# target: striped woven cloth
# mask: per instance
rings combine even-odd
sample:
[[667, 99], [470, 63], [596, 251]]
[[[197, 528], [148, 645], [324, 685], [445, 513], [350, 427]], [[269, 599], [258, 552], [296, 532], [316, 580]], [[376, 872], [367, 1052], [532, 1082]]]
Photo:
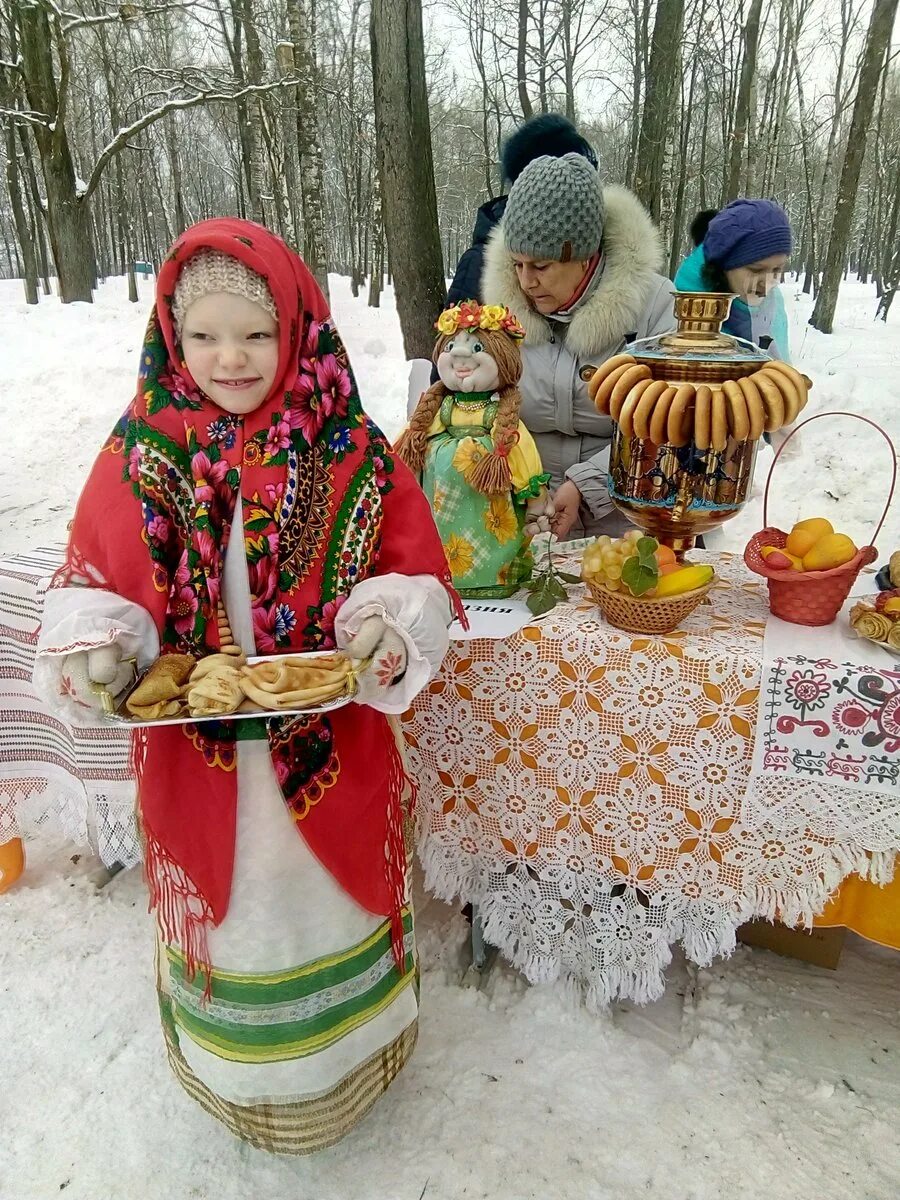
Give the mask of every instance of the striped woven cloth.
[[37, 637], [46, 585], [63, 560], [64, 546], [58, 544], [0, 559], [0, 843], [41, 828], [72, 843], [96, 850], [107, 865], [118, 862], [130, 867], [141, 858], [134, 818], [135, 788], [129, 769], [129, 737], [123, 730], [92, 728], [70, 729], [37, 698], [31, 683]]

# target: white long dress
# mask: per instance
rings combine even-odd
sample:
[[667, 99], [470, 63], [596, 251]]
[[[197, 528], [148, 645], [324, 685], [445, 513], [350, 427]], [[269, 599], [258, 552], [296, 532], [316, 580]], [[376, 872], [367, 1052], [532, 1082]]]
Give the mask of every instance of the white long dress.
[[[237, 741], [237, 810], [234, 870], [228, 910], [220, 925], [208, 932], [212, 995], [204, 999], [205, 976], [188, 979], [179, 947], [159, 943], [158, 968], [160, 1006], [170, 1063], [187, 1091], [235, 1133], [263, 1149], [307, 1154], [337, 1141], [368, 1111], [406, 1062], [416, 1042], [418, 999], [412, 908], [403, 909], [408, 971], [399, 973], [392, 953], [390, 920], [368, 912], [344, 891], [309, 849], [284, 801], [272, 767], [267, 739]], [[383, 709], [401, 713], [438, 667], [445, 647], [449, 608], [442, 586], [430, 577], [385, 577], [360, 582], [340, 611], [341, 629], [352, 631], [364, 616], [379, 610], [405, 639], [410, 660], [405, 678], [387, 692]], [[234, 638], [248, 654], [255, 653], [248, 577], [239, 511], [224, 566], [223, 598]], [[110, 594], [77, 589], [81, 629], [89, 628], [86, 604], [106, 613]], [[51, 662], [54, 649], [54, 610], [46, 615], [42, 643]], [[130, 628], [142, 628], [141, 611], [131, 615]], [[57, 614], [69, 610], [64, 598], [53, 601]]]

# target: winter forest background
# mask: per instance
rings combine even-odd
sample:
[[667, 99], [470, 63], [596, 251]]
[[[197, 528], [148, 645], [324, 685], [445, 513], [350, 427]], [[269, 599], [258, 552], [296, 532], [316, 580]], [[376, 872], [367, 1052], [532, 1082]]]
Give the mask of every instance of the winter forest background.
[[501, 138], [532, 112], [559, 111], [573, 118], [597, 149], [604, 178], [632, 186], [660, 224], [672, 274], [686, 247], [692, 214], [742, 194], [774, 196], [788, 208], [796, 234], [795, 271], [816, 300], [810, 323], [830, 332], [839, 282], [847, 269], [873, 285], [873, 314], [884, 317], [900, 284], [900, 49], [891, 43], [899, 0], [423, 0], [122, 0], [0, 0], [0, 116], [5, 186], [0, 194], [0, 274], [24, 277], [28, 300], [36, 303], [54, 274], [62, 300], [89, 300], [96, 280], [156, 264], [181, 228], [211, 215], [236, 214], [262, 221], [299, 248], [324, 284], [329, 270], [342, 273], [377, 306], [384, 278], [394, 279], [407, 357], [428, 355], [447, 275], [467, 246], [477, 205], [502, 190], [498, 161]]

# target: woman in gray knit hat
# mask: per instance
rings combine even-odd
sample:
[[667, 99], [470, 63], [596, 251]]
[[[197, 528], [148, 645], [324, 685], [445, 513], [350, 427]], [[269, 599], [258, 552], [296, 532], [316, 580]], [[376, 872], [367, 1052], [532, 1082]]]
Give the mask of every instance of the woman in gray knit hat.
[[556, 509], [554, 528], [559, 537], [617, 533], [626, 523], [609, 500], [607, 478], [612, 425], [608, 417], [598, 414], [588, 396], [587, 382], [600, 363], [621, 351], [628, 340], [651, 336], [674, 327], [671, 282], [658, 273], [662, 257], [660, 237], [647, 212], [632, 193], [619, 186], [602, 187], [596, 169], [580, 154], [537, 158], [523, 170], [510, 192], [503, 220], [488, 244], [481, 290], [486, 303], [506, 304], [524, 326], [521, 418], [536, 439], [545, 470], [552, 474]]

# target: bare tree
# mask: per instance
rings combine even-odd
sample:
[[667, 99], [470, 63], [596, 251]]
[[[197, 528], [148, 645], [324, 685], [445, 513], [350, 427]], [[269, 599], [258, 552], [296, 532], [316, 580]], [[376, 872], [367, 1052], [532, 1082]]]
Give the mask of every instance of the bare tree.
[[672, 52], [681, 42], [684, 12], [684, 0], [658, 0], [649, 64], [634, 183], [636, 193], [657, 221], [661, 213], [663, 178], [667, 146], [672, 126], [673, 103], [678, 75], [678, 55]]
[[859, 80], [838, 191], [837, 201], [822, 279], [810, 323], [825, 334], [832, 332], [839, 287], [849, 244], [860, 176], [866, 147], [867, 135], [874, 108], [879, 78], [888, 49], [898, 8], [898, 0], [875, 0], [860, 65]]
[[742, 39], [743, 51], [741, 72], [733, 130], [728, 179], [725, 191], [725, 200], [731, 200], [739, 195], [744, 162], [744, 156], [748, 135], [752, 136], [752, 125], [751, 100], [753, 99], [762, 8], [762, 0], [751, 0], [749, 12], [743, 30]]
[[433, 321], [443, 305], [446, 295], [436, 199], [425, 71], [421, 0], [372, 0], [370, 29], [376, 128], [384, 222], [406, 355], [408, 359], [430, 357], [433, 344]]

